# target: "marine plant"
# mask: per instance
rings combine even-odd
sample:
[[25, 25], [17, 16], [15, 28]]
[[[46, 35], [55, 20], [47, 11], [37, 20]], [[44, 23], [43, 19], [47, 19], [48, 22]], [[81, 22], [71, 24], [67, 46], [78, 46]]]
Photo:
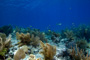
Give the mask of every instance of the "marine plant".
[[78, 48], [79, 47], [80, 49], [87, 50], [85, 49], [90, 48], [89, 45], [89, 44], [85, 38], [80, 38], [82, 39], [78, 39], [76, 42]]
[[70, 53], [70, 54], [73, 58], [73, 60], [90, 60], [90, 56], [88, 56], [88, 52], [85, 56], [84, 53], [84, 52], [81, 48], [79, 51], [79, 49], [76, 44], [76, 51], [74, 47], [73, 47], [71, 52]]
[[71, 30], [68, 30], [64, 31], [64, 33], [67, 39], [71, 41], [72, 39], [73, 41], [75, 37], [73, 31]]
[[8, 38], [5, 37], [7, 36], [3, 33], [0, 33], [0, 56], [5, 57], [5, 53], [7, 53], [8, 49], [12, 46], [10, 44], [11, 40], [11, 36], [10, 34]]
[[53, 35], [56, 37], [60, 37], [60, 34], [55, 32], [53, 32]]
[[7, 37], [10, 33], [14, 32], [13, 31], [13, 29], [11, 25], [8, 25], [0, 27], [0, 31], [1, 33], [5, 33]]
[[47, 43], [45, 45], [41, 40], [40, 42], [40, 46], [41, 44], [42, 51], [39, 52], [44, 56], [44, 60], [52, 60], [54, 57], [56, 53], [56, 47], [55, 46], [51, 46], [51, 45]]
[[34, 47], [39, 45], [40, 41], [40, 39], [37, 35], [35, 38], [33, 34], [32, 33], [31, 39], [31, 43], [30, 44], [34, 46]]
[[21, 34], [17, 32], [16, 35], [17, 39], [20, 40], [19, 45], [19, 46], [26, 45], [30, 45], [30, 44], [34, 46], [37, 46], [39, 43], [40, 39], [37, 35], [36, 38], [34, 35], [30, 35], [30, 33], [24, 34], [25, 33], [21, 33]]
[[46, 42], [47, 42], [47, 39], [45, 37], [45, 33], [44, 32], [40, 32], [38, 29], [34, 29], [34, 32], [33, 30], [31, 34], [35, 35], [33, 36], [38, 36], [39, 37], [41, 41]]
[[90, 26], [82, 25], [81, 25], [78, 27], [73, 29], [73, 33], [74, 32], [76, 37], [79, 38], [85, 38], [89, 43], [90, 37]]
[[16, 38], [21, 41], [19, 42], [20, 46], [25, 45], [30, 43], [31, 39], [30, 38], [30, 34], [28, 33], [26, 34], [22, 33], [18, 33], [18, 31], [16, 34]]

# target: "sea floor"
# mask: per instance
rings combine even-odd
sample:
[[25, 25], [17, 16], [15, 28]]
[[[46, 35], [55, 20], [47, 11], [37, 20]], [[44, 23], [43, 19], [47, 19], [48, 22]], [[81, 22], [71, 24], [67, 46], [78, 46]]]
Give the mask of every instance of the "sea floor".
[[[63, 52], [67, 50], [65, 49], [67, 49], [65, 45], [64, 40], [65, 40], [67, 39], [63, 39], [57, 44], [53, 42], [51, 41], [53, 40], [49, 40], [48, 43], [53, 46], [56, 46], [56, 55], [54, 56], [54, 60], [66, 60], [70, 58], [66, 56], [67, 57], [62, 57]], [[42, 56], [39, 52], [41, 50], [40, 46], [36, 47], [30, 46], [32, 45], [27, 45], [30, 49], [28, 51], [28, 53], [27, 53], [25, 58], [21, 60], [28, 60], [30, 54], [34, 54], [36, 58], [41, 58], [41, 60], [43, 60], [44, 56], [43, 58], [43, 54]], [[19, 48], [17, 43], [19, 42], [19, 39], [18, 41], [15, 37], [11, 39], [11, 45], [14, 46], [10, 48], [8, 54], [7, 52], [6, 57], [11, 57], [11, 60], [14, 60], [13, 57], [15, 53], [20, 47]], [[8, 60], [7, 58], [6, 60]]]

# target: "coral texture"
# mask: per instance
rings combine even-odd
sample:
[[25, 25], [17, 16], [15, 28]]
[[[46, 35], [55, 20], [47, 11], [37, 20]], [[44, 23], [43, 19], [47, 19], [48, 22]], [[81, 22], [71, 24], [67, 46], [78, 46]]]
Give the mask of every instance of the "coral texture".
[[66, 35], [66, 39], [67, 38], [70, 40], [74, 40], [75, 36], [74, 38], [74, 34], [72, 30], [67, 30], [63, 33]]
[[20, 35], [17, 31], [16, 36], [19, 41], [20, 39], [19, 46], [25, 45], [29, 45], [30, 44], [34, 46], [40, 45], [39, 44], [40, 38], [37, 36], [34, 37], [33, 33], [30, 37], [30, 34], [29, 33], [25, 34], [21, 33]]
[[74, 47], [71, 52], [70, 53], [70, 54], [73, 58], [75, 60], [90, 60], [90, 55], [89, 57], [87, 53], [85, 57], [83, 50], [81, 48], [80, 52], [78, 48], [77, 49], [77, 44], [76, 46], [76, 51]]
[[52, 60], [54, 56], [56, 53], [56, 47], [52, 46], [51, 45], [47, 43], [45, 44], [41, 41], [40, 40], [42, 51], [40, 51], [41, 55], [42, 53], [44, 57], [44, 60]]
[[25, 57], [25, 53], [23, 49], [18, 49], [14, 55], [14, 60], [18, 60], [26, 58]]
[[6, 38], [6, 35], [2, 33], [0, 33], [0, 54], [1, 56], [5, 56], [5, 54], [10, 47], [11, 45], [10, 44], [11, 40], [11, 36], [10, 34], [8, 38]]
[[31, 40], [30, 38], [30, 34], [29, 33], [25, 34], [21, 33], [21, 34], [17, 32], [16, 35], [17, 39], [20, 40], [20, 44], [23, 45], [29, 44]]
[[35, 55], [31, 54], [30, 53], [30, 57], [26, 60], [42, 60], [40, 58], [36, 59]]
[[40, 39], [37, 35], [35, 38], [33, 34], [32, 33], [31, 39], [31, 43], [30, 44], [34, 46], [35, 46], [39, 45], [40, 41]]
[[9, 26], [4, 26], [0, 27], [0, 31], [1, 33], [5, 33], [7, 37], [11, 32], [12, 34], [13, 30], [13, 29], [11, 25], [7, 25]]

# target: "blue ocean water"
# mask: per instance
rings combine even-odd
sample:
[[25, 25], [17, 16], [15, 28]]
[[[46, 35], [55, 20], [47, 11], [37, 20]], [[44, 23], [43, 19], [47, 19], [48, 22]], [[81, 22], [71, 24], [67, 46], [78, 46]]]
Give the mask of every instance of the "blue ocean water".
[[81, 24], [83, 24], [90, 25], [90, 0], [0, 0], [0, 26], [11, 24], [13, 26], [27, 27], [32, 26], [33, 28], [37, 28], [41, 30], [47, 30], [49, 29], [54, 30], [58, 30], [66, 28], [66, 27], [77, 26]]

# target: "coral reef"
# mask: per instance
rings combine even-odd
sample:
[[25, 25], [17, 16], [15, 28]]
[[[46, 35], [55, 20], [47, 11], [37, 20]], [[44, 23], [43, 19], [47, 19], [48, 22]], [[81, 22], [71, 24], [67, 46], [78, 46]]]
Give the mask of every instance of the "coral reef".
[[[90, 26], [79, 26], [81, 27], [76, 28], [78, 27], [71, 29], [67, 29], [63, 30], [60, 32], [59, 32], [48, 30], [48, 32], [42, 32], [38, 29], [31, 28], [27, 27], [29, 28], [22, 28], [16, 27], [13, 31], [12, 33], [11, 32], [9, 33], [6, 32], [0, 33], [0, 60], [14, 60], [12, 59], [17, 60], [90, 60], [90, 42], [89, 44], [90, 36]], [[11, 37], [13, 35], [12, 39], [11, 41]], [[7, 31], [9, 28], [8, 26]], [[69, 48], [74, 47], [71, 49]], [[6, 27], [3, 28], [6, 29]], [[0, 28], [0, 29], [4, 29], [2, 28]], [[11, 35], [9, 35], [10, 33], [11, 33]], [[54, 45], [56, 46], [51, 46]], [[57, 46], [57, 50], [56, 48]], [[30, 53], [30, 57], [29, 55]]]
[[88, 43], [90, 39], [90, 26], [82, 25], [80, 25], [80, 26], [73, 29], [73, 31], [76, 37], [79, 38], [85, 38], [87, 41]]
[[86, 39], [82, 38], [84, 39], [80, 39], [76, 41], [77, 47], [79, 47], [80, 49], [87, 50], [85, 49], [90, 48], [89, 45], [89, 44]]
[[36, 55], [30, 54], [30, 57], [26, 60], [42, 60], [40, 58], [36, 59], [35, 56]]
[[69, 41], [74, 40], [75, 36], [74, 38], [74, 34], [72, 30], [67, 30], [63, 33], [67, 36], [66, 37]]
[[73, 60], [90, 60], [90, 56], [88, 56], [88, 52], [85, 57], [84, 52], [81, 48], [80, 52], [79, 49], [76, 44], [76, 51], [74, 47], [71, 52], [70, 53], [70, 54], [73, 58]]
[[24, 49], [22, 50], [26, 53], [28, 53], [28, 51], [29, 47], [27, 45], [23, 45], [23, 46], [19, 48]]
[[25, 34], [21, 33], [20, 35], [17, 31], [16, 36], [19, 41], [20, 39], [19, 46], [26, 45], [31, 45], [35, 46], [39, 45], [40, 38], [38, 36], [34, 37], [33, 33], [31, 37], [29, 33]]
[[47, 39], [45, 37], [45, 33], [44, 32], [40, 32], [40, 30], [38, 29], [33, 28], [35, 29], [28, 28], [30, 27], [26, 28], [22, 28], [16, 27], [15, 30], [15, 32], [24, 33], [28, 33], [32, 36], [33, 34], [35, 38], [37, 35], [40, 39], [41, 40], [44, 42], [47, 42]]
[[40, 39], [37, 35], [35, 38], [33, 34], [31, 37], [31, 43], [30, 44], [34, 46], [38, 46], [40, 42]]
[[47, 42], [47, 39], [45, 37], [45, 33], [43, 32], [38, 31], [40, 30], [34, 29], [35, 30], [30, 33], [34, 35], [34, 36], [38, 36], [39, 37], [41, 41], [46, 42]]
[[13, 29], [11, 25], [6, 25], [8, 26], [4, 26], [0, 27], [0, 31], [1, 33], [5, 33], [7, 37], [11, 32], [12, 34], [13, 30]]
[[30, 44], [31, 39], [30, 38], [30, 34], [29, 33], [25, 34], [21, 33], [21, 34], [17, 32], [16, 35], [17, 39], [20, 40], [19, 44], [20, 42], [20, 46], [28, 44]]
[[19, 49], [15, 52], [14, 56], [14, 60], [17, 60], [24, 59], [26, 55], [25, 54], [25, 53], [23, 49]]
[[8, 38], [5, 37], [7, 36], [3, 33], [0, 33], [0, 55], [3, 57], [5, 57], [5, 52], [6, 54], [8, 50], [11, 46], [10, 44], [11, 42], [11, 36], [10, 34]]
[[39, 52], [44, 56], [44, 60], [52, 60], [56, 53], [56, 47], [55, 46], [51, 46], [51, 45], [47, 43], [45, 44], [41, 41], [40, 40], [41, 48], [44, 50]]

